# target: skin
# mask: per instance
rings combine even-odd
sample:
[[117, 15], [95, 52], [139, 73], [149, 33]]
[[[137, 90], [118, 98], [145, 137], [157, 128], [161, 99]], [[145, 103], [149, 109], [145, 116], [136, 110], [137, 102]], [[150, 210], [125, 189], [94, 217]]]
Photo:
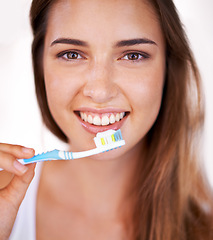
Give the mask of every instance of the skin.
[[[89, 108], [93, 112], [106, 110], [112, 112], [119, 109], [129, 113], [121, 127], [122, 135], [126, 142], [125, 146], [117, 150], [84, 159], [65, 162], [61, 161], [44, 163], [42, 171], [37, 200], [36, 224], [37, 239], [129, 239], [133, 238], [131, 222], [132, 220], [131, 209], [135, 202], [134, 189], [135, 176], [139, 161], [142, 161], [141, 152], [143, 145], [143, 139], [152, 126], [156, 119], [161, 105], [165, 71], [165, 45], [162, 31], [155, 15], [150, 6], [139, 0], [90, 0], [62, 0], [55, 4], [50, 12], [47, 31], [45, 40], [43, 64], [46, 89], [49, 107], [52, 114], [57, 123], [67, 136], [69, 140], [69, 146], [72, 151], [80, 151], [94, 148], [93, 138], [95, 135], [84, 128], [74, 111]], [[53, 42], [62, 38], [77, 39], [85, 43], [84, 46]], [[121, 42], [134, 39], [149, 39], [148, 43], [121, 46]], [[75, 59], [67, 59], [65, 52], [74, 52]], [[136, 57], [133, 61], [131, 57]]]
[[[90, 149], [94, 146], [92, 138], [95, 136], [86, 132], [79, 123], [73, 111], [86, 107], [94, 109], [116, 108], [131, 112], [125, 123], [125, 127], [120, 127], [127, 144], [125, 151], [113, 152], [111, 155], [107, 154], [105, 159], [120, 157], [121, 153], [126, 153], [132, 150], [137, 143], [143, 138], [155, 121], [161, 104], [162, 90], [164, 78], [165, 60], [165, 51], [164, 42], [160, 27], [155, 17], [148, 7], [139, 0], [133, 2], [125, 1], [125, 4], [118, 1], [114, 2], [105, 1], [100, 4], [95, 1], [90, 2], [89, 4], [84, 1], [72, 1], [72, 8], [69, 1], [63, 1], [54, 8], [50, 16], [48, 29], [45, 42], [44, 59], [44, 72], [48, 101], [51, 112], [58, 124], [68, 137], [73, 151], [80, 151], [83, 149]], [[143, 44], [127, 47], [113, 47], [118, 41], [137, 38], [145, 38], [153, 40], [156, 44]], [[86, 42], [89, 47], [81, 47], [73, 45], [63, 44], [50, 45], [55, 40], [63, 37], [78, 39]], [[125, 51], [129, 52], [144, 52], [151, 55], [149, 59], [145, 59], [135, 62], [124, 59], [119, 59], [125, 56]], [[56, 55], [63, 51], [72, 50], [78, 50], [83, 56], [75, 61], [67, 61], [62, 58], [57, 58]], [[59, 14], [59, 10], [64, 14]]]
[[27, 167], [22, 165], [15, 160], [18, 158], [28, 158], [32, 157], [35, 153], [33, 149], [26, 148], [22, 146], [6, 144], [1, 142], [0, 147], [0, 167], [4, 169], [5, 171], [0, 172], [0, 210], [1, 214], [0, 221], [0, 239], [4, 240], [8, 239], [11, 231], [20, 205], [24, 197], [28, 187], [34, 175], [35, 164], [28, 165]]

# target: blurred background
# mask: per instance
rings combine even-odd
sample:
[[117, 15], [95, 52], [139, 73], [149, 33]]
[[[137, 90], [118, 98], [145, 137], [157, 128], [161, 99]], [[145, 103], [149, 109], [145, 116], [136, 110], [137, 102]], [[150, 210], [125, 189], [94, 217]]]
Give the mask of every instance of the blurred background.
[[[23, 145], [35, 148], [37, 153], [55, 148], [65, 149], [66, 145], [61, 142], [46, 130], [42, 123], [35, 96], [31, 60], [31, 43], [32, 39], [29, 21], [29, 17], [30, 0], [8, 0], [6, 1], [0, 0], [0, 142], [4, 142]], [[204, 162], [210, 181], [213, 187], [213, 88], [213, 14], [213, 0], [174, 0], [188, 36], [199, 68], [203, 79], [204, 90], [206, 98], [206, 112], [205, 129], [203, 143]]]

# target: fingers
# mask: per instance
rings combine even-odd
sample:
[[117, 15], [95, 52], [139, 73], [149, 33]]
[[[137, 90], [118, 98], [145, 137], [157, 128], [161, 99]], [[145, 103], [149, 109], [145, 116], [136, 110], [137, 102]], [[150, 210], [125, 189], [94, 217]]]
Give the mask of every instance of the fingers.
[[8, 186], [1, 190], [0, 191], [0, 227], [0, 239], [8, 239], [13, 227], [18, 210], [21, 203], [25, 195], [31, 181], [33, 179], [35, 166], [37, 164], [30, 164], [27, 171], [26, 171], [24, 175], [20, 176], [15, 176], [12, 180]]
[[25, 195], [30, 183], [32, 180], [34, 176], [34, 172], [36, 164], [34, 162], [33, 164], [29, 164], [28, 167], [27, 171], [21, 176], [15, 176], [7, 187], [0, 191], [2, 197], [3, 195], [5, 200], [6, 199], [18, 212], [18, 209]]
[[25, 166], [18, 162], [16, 158], [12, 155], [8, 153], [4, 152], [0, 152], [0, 167], [5, 170], [12, 173], [19, 175], [20, 175], [24, 174], [27, 170], [27, 166]]
[[14, 176], [14, 174], [6, 171], [1, 171], [0, 176], [0, 190], [4, 188], [10, 183]]
[[4, 187], [0, 191], [0, 227], [1, 225], [0, 234], [0, 239], [8, 239], [14, 223], [19, 207], [25, 195], [31, 181], [32, 181], [34, 174], [35, 164], [30, 164], [26, 166], [17, 161], [18, 158], [22, 159], [25, 158], [29, 158], [34, 156], [34, 150], [32, 149], [26, 148], [22, 146], [0, 143], [0, 168], [3, 168], [5, 171], [0, 176], [1, 187]]
[[17, 158], [21, 159], [22, 158], [28, 158], [33, 157], [35, 153], [34, 149], [30, 148], [28, 148], [18, 145], [13, 145], [4, 143], [0, 143], [0, 151], [9, 153]]
[[28, 167], [23, 165], [17, 161], [17, 158], [21, 158], [20, 159], [24, 158], [28, 158], [33, 157], [35, 152], [34, 149], [28, 148], [26, 148], [22, 146], [17, 145], [13, 145], [1, 143], [0, 146], [0, 168], [1, 168], [7, 171], [15, 174], [20, 176], [24, 174], [27, 171]]

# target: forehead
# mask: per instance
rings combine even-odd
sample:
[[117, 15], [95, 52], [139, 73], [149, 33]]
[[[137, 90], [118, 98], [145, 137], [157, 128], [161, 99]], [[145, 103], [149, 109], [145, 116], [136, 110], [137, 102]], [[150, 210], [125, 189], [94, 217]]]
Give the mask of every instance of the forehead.
[[136, 37], [140, 37], [146, 35], [142, 37], [150, 37], [162, 40], [162, 33], [159, 21], [152, 6], [144, 0], [58, 0], [52, 7], [49, 13], [48, 22], [47, 33], [52, 39], [61, 36], [67, 37], [74, 36], [80, 38], [92, 38], [97, 40], [100, 35], [103, 39], [103, 36], [106, 41], [111, 39], [112, 37], [120, 39], [127, 38], [133, 35]]

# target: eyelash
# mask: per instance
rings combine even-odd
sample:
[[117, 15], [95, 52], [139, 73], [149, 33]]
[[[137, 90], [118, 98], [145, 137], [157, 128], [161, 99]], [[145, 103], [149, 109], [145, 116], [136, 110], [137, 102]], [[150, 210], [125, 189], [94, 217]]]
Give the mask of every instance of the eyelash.
[[[141, 61], [146, 59], [150, 58], [150, 55], [144, 52], [129, 52], [127, 53], [122, 57], [119, 59], [124, 60], [135, 62]], [[133, 59], [130, 59], [130, 55], [131, 57], [132, 55]], [[134, 59], [133, 55], [134, 56], [136, 56], [136, 59]]]
[[[57, 54], [57, 58], [62, 58], [66, 60], [67, 61], [82, 59], [83, 59], [85, 58], [81, 55], [83, 54], [81, 54], [76, 51], [62, 51], [64, 52], [59, 52], [61, 53]], [[70, 58], [68, 57], [69, 53], [71, 56], [76, 55], [77, 55], [77, 58]], [[80, 59], [79, 57], [80, 55]]]
[[[143, 60], [146, 59], [150, 58], [150, 55], [144, 52], [130, 52], [126, 53], [120, 58], [117, 60], [125, 60], [133, 62], [138, 62]], [[76, 51], [64, 51], [57, 54], [57, 58], [62, 58], [66, 60], [66, 61], [70, 61], [82, 59], [84, 59], [86, 58], [82, 56], [82, 54]], [[73, 56], [70, 58], [67, 56], [69, 55]], [[131, 55], [133, 59], [130, 59], [130, 57]], [[137, 57], [134, 59], [133, 55]], [[74, 57], [75, 56], [77, 57]]]

